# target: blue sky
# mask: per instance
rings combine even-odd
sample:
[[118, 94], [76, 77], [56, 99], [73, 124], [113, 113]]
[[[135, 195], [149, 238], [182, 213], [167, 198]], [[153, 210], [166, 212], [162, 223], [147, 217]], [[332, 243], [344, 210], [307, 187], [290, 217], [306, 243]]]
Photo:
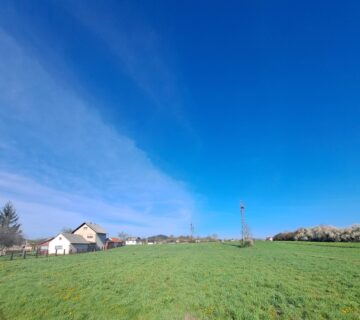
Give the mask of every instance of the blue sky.
[[100, 223], [113, 235], [122, 230], [134, 235], [169, 234], [187, 234], [192, 220], [197, 235], [217, 234], [223, 237], [236, 237], [239, 233], [239, 200], [245, 200], [249, 224], [254, 236], [263, 237], [280, 231], [319, 224], [344, 226], [360, 222], [360, 81], [359, 2], [311, 1], [246, 2], [178, 1], [3, 1], [0, 10], [0, 202], [13, 201], [19, 212], [25, 233], [30, 237], [50, 236], [65, 226], [73, 227], [85, 220]]

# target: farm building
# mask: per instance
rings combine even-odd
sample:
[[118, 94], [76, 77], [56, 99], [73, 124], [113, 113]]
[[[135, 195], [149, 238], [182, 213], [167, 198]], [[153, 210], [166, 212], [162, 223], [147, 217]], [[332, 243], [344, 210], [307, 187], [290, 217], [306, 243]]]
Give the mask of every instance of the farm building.
[[[99, 225], [92, 223], [84, 222], [70, 233], [62, 232], [55, 237], [44, 240], [36, 245], [39, 254], [64, 254], [84, 252], [97, 250], [110, 249], [124, 244], [119, 238], [106, 238], [106, 231]], [[111, 242], [107, 243], [108, 239]]]
[[136, 245], [137, 243], [137, 238], [135, 237], [130, 237], [126, 239], [125, 244], [128, 245]]
[[105, 248], [108, 249], [116, 248], [124, 245], [124, 241], [118, 238], [115, 237], [111, 237], [107, 239], [106, 242]]
[[84, 222], [82, 224], [72, 231], [72, 234], [81, 236], [93, 247], [98, 250], [101, 250], [105, 248], [106, 242], [106, 232], [101, 226], [97, 225], [97, 224]]
[[54, 239], [53, 237], [48, 239], [47, 239], [44, 241], [40, 243], [38, 243], [37, 248], [37, 249], [39, 253], [40, 254], [44, 254], [48, 253], [49, 247], [49, 245], [50, 241]]
[[80, 235], [69, 233], [61, 233], [55, 237], [49, 242], [48, 247], [48, 254], [65, 254], [74, 253], [87, 252], [89, 249], [91, 244], [83, 237]]

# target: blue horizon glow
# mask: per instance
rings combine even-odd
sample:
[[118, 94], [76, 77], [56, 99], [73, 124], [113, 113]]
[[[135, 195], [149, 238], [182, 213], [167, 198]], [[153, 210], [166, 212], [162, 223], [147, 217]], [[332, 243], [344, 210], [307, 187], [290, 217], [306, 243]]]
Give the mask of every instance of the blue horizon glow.
[[333, 2], [267, 3], [164, 1], [147, 2], [131, 1], [85, 1], [47, 1], [27, 2], [3, 1], [0, 12], [0, 204], [11, 200], [18, 209], [25, 234], [30, 237], [49, 236], [65, 227], [74, 227], [84, 221], [93, 221], [103, 226], [111, 236], [122, 230], [139, 237], [157, 234], [188, 234], [190, 222], [194, 223], [196, 235], [217, 234], [222, 237], [237, 237], [240, 231], [239, 202], [244, 200], [250, 229], [255, 237], [263, 237], [287, 230], [323, 224], [343, 227], [360, 222], [360, 105], [359, 86], [360, 82], [359, 3], [355, 1], [344, 3]]

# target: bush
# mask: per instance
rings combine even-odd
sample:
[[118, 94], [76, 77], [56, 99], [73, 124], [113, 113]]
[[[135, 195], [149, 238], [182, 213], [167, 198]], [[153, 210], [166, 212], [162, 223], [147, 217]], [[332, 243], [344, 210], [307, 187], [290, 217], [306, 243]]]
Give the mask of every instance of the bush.
[[338, 228], [330, 226], [319, 226], [308, 228], [300, 228], [293, 232], [285, 232], [277, 234], [273, 237], [273, 241], [310, 241], [333, 242], [360, 242], [360, 224], [354, 225], [347, 228]]
[[244, 242], [243, 246], [245, 247], [249, 247], [254, 245], [254, 241], [251, 239], [246, 239]]

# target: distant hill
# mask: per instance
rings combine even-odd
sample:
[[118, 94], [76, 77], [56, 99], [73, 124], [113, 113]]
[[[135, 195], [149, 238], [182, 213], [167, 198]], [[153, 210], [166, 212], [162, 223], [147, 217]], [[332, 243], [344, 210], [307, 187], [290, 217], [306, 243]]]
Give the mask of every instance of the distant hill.
[[156, 235], [148, 237], [147, 240], [150, 242], [164, 241], [168, 239], [169, 239], [169, 237], [165, 235], [159, 234], [161, 235]]

